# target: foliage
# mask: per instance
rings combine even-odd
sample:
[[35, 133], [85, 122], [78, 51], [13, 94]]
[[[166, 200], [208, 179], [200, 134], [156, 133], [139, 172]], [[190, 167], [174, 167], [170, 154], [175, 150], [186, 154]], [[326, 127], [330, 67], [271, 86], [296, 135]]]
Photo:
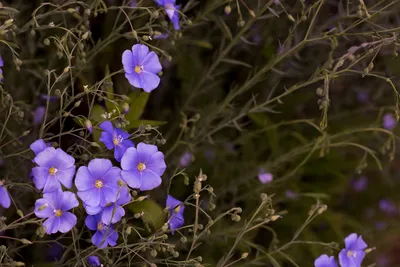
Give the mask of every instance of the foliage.
[[[311, 266], [320, 254], [339, 255], [344, 238], [354, 232], [362, 234], [369, 248], [362, 266], [396, 266], [399, 262], [395, 245], [399, 232], [394, 228], [399, 212], [396, 202], [398, 186], [395, 119], [400, 117], [398, 85], [399, 7], [397, 0], [315, 1], [257, 0], [178, 0], [180, 25], [169, 15], [166, 1], [139, 0], [38, 1], [11, 0], [0, 2], [0, 54], [4, 63], [0, 88], [0, 176], [12, 199], [10, 208], [2, 210], [0, 244], [0, 266], [88, 266], [88, 256], [99, 256], [103, 266]], [[36, 200], [42, 198], [42, 192], [35, 187], [31, 177], [34, 155], [29, 147], [35, 140], [42, 139], [72, 156], [77, 169], [96, 158], [107, 158], [120, 165], [101, 141], [101, 123], [109, 121], [130, 134], [129, 138], [137, 145], [142, 142], [155, 145], [164, 153], [167, 167], [160, 187], [150, 191], [130, 190], [133, 199], [124, 206], [126, 215], [114, 228], [120, 234], [116, 246], [98, 249], [90, 241], [93, 234], [85, 225], [86, 214], [82, 201], [73, 211], [79, 221], [70, 232], [47, 235], [40, 219], [33, 212]], [[151, 94], [134, 87], [126, 77], [121, 61], [123, 52], [138, 43], [146, 45], [159, 56], [162, 65], [161, 82]], [[165, 207], [168, 194], [183, 202], [185, 224], [172, 234], [168, 226], [171, 210]], [[257, 178], [261, 170], [273, 176], [272, 182], [263, 183]], [[394, 209], [378, 208], [381, 199], [393, 204]], [[368, 186], [355, 187], [359, 177], [366, 177]], [[385, 114], [393, 119], [393, 126], [382, 121]], [[69, 191], [78, 192], [74, 184]]]

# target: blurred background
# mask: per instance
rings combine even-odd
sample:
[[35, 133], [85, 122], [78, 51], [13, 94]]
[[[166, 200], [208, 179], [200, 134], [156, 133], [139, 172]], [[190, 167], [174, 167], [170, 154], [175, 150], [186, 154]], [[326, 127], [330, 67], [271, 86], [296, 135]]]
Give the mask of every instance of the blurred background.
[[[164, 153], [167, 166], [162, 185], [149, 193], [151, 200], [145, 205], [131, 206], [120, 233], [128, 226], [137, 227], [142, 236], [151, 236], [164, 222], [161, 214], [168, 193], [185, 202], [185, 227], [166, 241], [176, 245], [177, 257], [166, 256], [161, 248], [155, 259], [148, 252], [157, 245], [148, 240], [128, 262], [119, 259], [126, 248], [122, 246], [100, 252], [109, 266], [151, 266], [149, 262], [162, 266], [201, 266], [187, 260], [203, 257], [195, 263], [207, 266], [313, 266], [315, 258], [324, 253], [336, 256], [343, 246], [343, 238], [354, 232], [362, 235], [371, 250], [361, 266], [400, 267], [399, 195], [399, 154], [396, 150], [399, 112], [399, 78], [400, 62], [398, 58], [400, 1], [394, 0], [318, 0], [314, 1], [258, 0], [176, 0], [180, 14], [180, 29], [175, 29], [162, 6], [153, 1], [110, 1], [99, 0], [77, 1], [3, 1], [0, 6], [0, 54], [3, 59], [0, 107], [0, 178], [4, 179], [13, 201], [12, 208], [1, 211], [4, 225], [32, 212], [34, 202], [40, 195], [32, 184], [30, 176], [33, 155], [28, 146], [36, 139], [43, 138], [74, 156], [77, 166], [84, 165], [92, 158], [112, 156], [98, 141], [100, 132], [98, 126], [108, 116], [133, 135], [134, 142], [147, 141], [158, 145]], [[39, 222], [33, 217], [2, 232], [4, 236], [30, 240], [34, 244], [25, 244], [8, 238], [0, 239], [2, 267], [18, 260], [32, 266], [85, 266], [74, 261], [70, 235], [43, 236], [38, 230]], [[159, 55], [163, 67], [160, 86], [150, 94], [130, 86], [122, 71], [121, 54], [137, 43], [146, 44]], [[85, 241], [89, 236], [81, 220], [76, 227], [82, 255], [94, 249]], [[199, 202], [195, 201], [193, 187], [200, 172], [207, 175]], [[150, 215], [139, 220], [133, 216], [142, 210]], [[202, 233], [199, 241], [193, 242], [193, 232], [198, 229]], [[137, 244], [141, 239], [136, 235], [126, 244]], [[87, 120], [93, 125], [93, 134], [87, 128]]]

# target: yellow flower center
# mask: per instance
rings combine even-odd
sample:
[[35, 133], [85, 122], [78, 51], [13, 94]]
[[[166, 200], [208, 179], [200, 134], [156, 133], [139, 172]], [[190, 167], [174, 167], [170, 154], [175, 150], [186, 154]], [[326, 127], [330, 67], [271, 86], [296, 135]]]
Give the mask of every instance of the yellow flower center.
[[135, 69], [134, 69], [137, 74], [138, 74], [142, 72], [142, 67], [140, 66], [135, 66]]
[[99, 231], [103, 230], [103, 229], [105, 225], [104, 224], [100, 222], [99, 224], [98, 222], [97, 228]]
[[118, 145], [123, 141], [123, 137], [120, 135], [118, 136], [113, 138], [113, 143], [114, 145]]
[[56, 174], [58, 170], [54, 167], [51, 167], [49, 170], [49, 174], [51, 175], [55, 175]]
[[96, 180], [95, 185], [95, 187], [99, 189], [103, 187], [103, 182], [100, 180]]
[[146, 165], [143, 163], [139, 163], [137, 167], [138, 170], [141, 171], [145, 170], [146, 169]]
[[348, 250], [347, 255], [349, 257], [356, 257], [356, 252], [352, 251], [353, 250]]
[[61, 210], [59, 208], [58, 210], [54, 210], [54, 213], [56, 217], [59, 217], [63, 214]]

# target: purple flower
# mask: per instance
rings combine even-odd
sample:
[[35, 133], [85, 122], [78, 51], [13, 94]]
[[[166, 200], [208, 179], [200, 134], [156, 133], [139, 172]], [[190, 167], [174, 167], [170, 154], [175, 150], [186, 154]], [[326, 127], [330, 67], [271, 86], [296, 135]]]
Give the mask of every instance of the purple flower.
[[1, 182], [0, 185], [0, 205], [4, 207], [5, 208], [9, 208], [11, 204], [11, 200], [9, 195], [6, 189], [3, 185], [3, 182]]
[[359, 178], [354, 180], [353, 183], [353, 187], [355, 191], [360, 192], [365, 190], [368, 184], [368, 181], [366, 177], [364, 176], [363, 176]]
[[385, 199], [381, 199], [383, 200], [380, 200], [379, 205], [380, 210], [384, 212], [392, 215], [397, 213], [397, 207], [395, 203], [393, 201]]
[[37, 155], [41, 152], [45, 150], [46, 148], [50, 147], [50, 144], [46, 144], [43, 139], [39, 139], [35, 141], [30, 145], [30, 149]]
[[131, 0], [128, 5], [131, 7], [137, 7], [138, 5], [137, 1], [135, 0]]
[[158, 151], [157, 146], [143, 143], [139, 143], [136, 148], [132, 147], [127, 149], [121, 160], [121, 166], [122, 170], [121, 175], [124, 181], [132, 188], [138, 188], [143, 191], [151, 190], [159, 186], [162, 182], [161, 177], [166, 169], [166, 165], [164, 159], [164, 154]]
[[290, 199], [296, 199], [298, 198], [298, 194], [295, 192], [289, 189], [290, 190], [286, 190], [285, 192], [285, 196]]
[[2, 58], [0, 55], [0, 82], [4, 81], [3, 80], [3, 73], [2, 68], [4, 65], [4, 63]]
[[265, 172], [263, 168], [260, 168], [258, 176], [259, 181], [263, 184], [264, 184], [272, 182], [273, 178], [273, 175], [271, 173]]
[[89, 162], [88, 167], [82, 166], [78, 169], [75, 180], [75, 184], [78, 190], [77, 194], [86, 205], [93, 207], [99, 206], [104, 207], [108, 204], [116, 201], [118, 192], [118, 180], [121, 179], [119, 167], [113, 167], [111, 161], [107, 159], [94, 159]]
[[379, 221], [375, 223], [375, 225], [376, 229], [381, 231], [386, 229], [387, 227], [387, 223], [384, 221]]
[[47, 250], [46, 256], [47, 256], [48, 261], [60, 261], [60, 260], [62, 257], [64, 249], [59, 243], [55, 242], [53, 242]]
[[40, 94], [40, 98], [43, 100], [47, 100], [45, 101], [50, 100], [48, 101], [53, 102], [59, 99], [58, 98], [57, 96], [49, 96], [46, 94]]
[[96, 230], [96, 233], [93, 235], [91, 240], [94, 245], [99, 248], [104, 248], [108, 246], [108, 245], [113, 246], [115, 246], [118, 238], [118, 234], [119, 233], [114, 230], [112, 225], [105, 225], [101, 220], [101, 216], [102, 215], [99, 214], [95, 215], [90, 215], [85, 219], [85, 223], [87, 227], [91, 230]]
[[330, 257], [325, 254], [324, 254], [320, 256], [315, 260], [314, 265], [316, 267], [338, 267], [338, 265], [333, 256]]
[[91, 266], [96, 267], [101, 266], [100, 258], [97, 256], [89, 256], [88, 258], [88, 262], [90, 265]]
[[360, 103], [364, 103], [368, 101], [369, 95], [367, 91], [359, 91], [357, 94], [357, 98]]
[[45, 193], [42, 198], [37, 200], [35, 204], [35, 209], [34, 211], [37, 217], [42, 218], [48, 218], [43, 224], [46, 228], [46, 234], [52, 234], [58, 232], [65, 233], [69, 231], [76, 225], [77, 219], [75, 215], [68, 211], [74, 207], [78, 207], [79, 203], [74, 193], [68, 192], [57, 191], [50, 193]]
[[179, 165], [182, 167], [186, 167], [191, 163], [192, 159], [192, 154], [189, 152], [185, 152], [187, 153], [184, 153], [181, 157], [179, 161]]
[[167, 14], [174, 26], [175, 31], [180, 29], [179, 22], [179, 14], [178, 9], [179, 11], [179, 6], [174, 4], [176, 0], [155, 0], [158, 5], [164, 8]]
[[158, 56], [155, 52], [149, 52], [149, 48], [145, 45], [137, 44], [132, 47], [132, 51], [128, 50], [125, 50], [122, 56], [122, 62], [126, 77], [131, 85], [138, 88], [142, 88], [146, 92], [148, 93], [155, 89], [160, 83], [160, 77], [157, 75], [162, 69]]
[[114, 128], [111, 122], [110, 121], [106, 121], [100, 124], [100, 128], [104, 130], [105, 131], [101, 133], [101, 136], [99, 140], [104, 143], [109, 150], [114, 149], [114, 156], [117, 161], [120, 162], [123, 155], [127, 149], [128, 148], [134, 146], [133, 142], [132, 141], [128, 139], [130, 135], [126, 132], [118, 128]]
[[339, 261], [341, 266], [344, 267], [360, 267], [365, 255], [364, 249], [367, 248], [367, 244], [363, 241], [362, 236], [357, 237], [357, 234], [353, 233], [346, 237], [345, 240], [345, 247], [339, 254]]
[[131, 201], [131, 196], [127, 187], [128, 186], [124, 186], [122, 187], [121, 187], [119, 192], [117, 201], [114, 203], [109, 203], [104, 207], [99, 206], [93, 207], [85, 205], [86, 212], [90, 215], [95, 215], [101, 213], [101, 219], [103, 223], [107, 225], [111, 223], [113, 224], [121, 220], [121, 218], [125, 215], [125, 211], [122, 206], [123, 205]]
[[41, 152], [36, 155], [34, 162], [40, 166], [32, 168], [33, 181], [37, 189], [43, 189], [43, 193], [46, 193], [61, 190], [61, 184], [68, 188], [72, 188], [72, 182], [75, 172], [75, 159], [66, 153], [60, 148], [56, 149], [52, 147], [48, 147]]
[[175, 229], [180, 228], [184, 223], [184, 219], [183, 215], [185, 207], [184, 206], [182, 202], [176, 199], [169, 195], [168, 196], [166, 202], [166, 206], [170, 213], [169, 224], [171, 231], [172, 234], [174, 234]]
[[43, 120], [46, 110], [47, 109], [43, 106], [40, 106], [36, 108], [34, 112], [33, 120], [33, 124], [36, 125], [41, 124]]
[[396, 125], [397, 123], [396, 118], [390, 113], [388, 113], [383, 116], [383, 124], [384, 128], [388, 130], [392, 130]]

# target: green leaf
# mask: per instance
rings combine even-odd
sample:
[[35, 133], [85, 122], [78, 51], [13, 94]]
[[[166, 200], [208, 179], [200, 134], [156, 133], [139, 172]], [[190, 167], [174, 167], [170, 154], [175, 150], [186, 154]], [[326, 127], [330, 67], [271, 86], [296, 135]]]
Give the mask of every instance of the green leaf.
[[139, 119], [140, 117], [143, 113], [149, 97], [149, 94], [144, 92], [133, 92], [128, 96], [131, 102], [130, 103], [130, 108], [129, 113], [124, 117], [131, 122]]
[[137, 213], [141, 213], [143, 212], [142, 220], [155, 230], [156, 230], [160, 229], [163, 225], [165, 220], [165, 214], [162, 207], [152, 200], [146, 200], [138, 202], [139, 201], [131, 203], [126, 206], [128, 210], [135, 214]]
[[167, 123], [166, 121], [162, 121], [144, 120], [133, 120], [135, 121], [130, 121], [130, 124], [126, 126], [127, 131], [128, 130], [132, 129], [137, 128], [141, 125], [149, 125], [154, 127], [157, 126], [163, 125]]
[[99, 123], [103, 122], [104, 120], [105, 119], [101, 116], [107, 111], [100, 105], [96, 105], [98, 104], [94, 105], [92, 109], [91, 108], [90, 120], [95, 121]]

